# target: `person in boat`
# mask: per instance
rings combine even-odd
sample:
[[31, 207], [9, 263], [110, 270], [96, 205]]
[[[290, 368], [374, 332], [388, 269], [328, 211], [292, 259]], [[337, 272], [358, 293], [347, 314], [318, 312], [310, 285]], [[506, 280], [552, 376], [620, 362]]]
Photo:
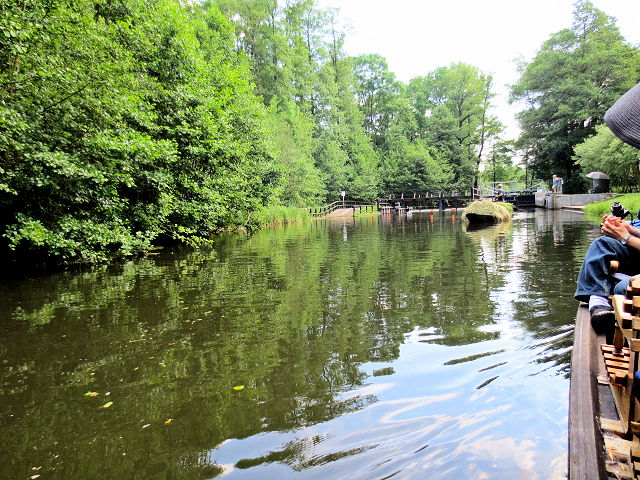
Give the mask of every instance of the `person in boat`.
[[498, 184], [497, 190], [495, 196], [493, 197], [493, 201], [504, 201], [504, 196], [506, 192], [505, 191], [502, 184]]
[[[609, 303], [608, 297], [612, 290], [614, 294], [624, 294], [629, 280], [621, 281], [614, 285], [609, 270], [610, 260], [619, 261], [619, 272], [634, 276], [640, 272], [640, 230], [616, 216], [604, 215], [600, 232], [604, 235], [592, 242], [586, 254], [578, 276], [577, 287], [574, 297], [579, 301], [588, 302], [592, 326], [599, 333], [612, 333], [615, 320], [613, 308]], [[640, 149], [640, 82], [616, 101], [605, 114], [604, 121], [616, 136], [626, 143]]]

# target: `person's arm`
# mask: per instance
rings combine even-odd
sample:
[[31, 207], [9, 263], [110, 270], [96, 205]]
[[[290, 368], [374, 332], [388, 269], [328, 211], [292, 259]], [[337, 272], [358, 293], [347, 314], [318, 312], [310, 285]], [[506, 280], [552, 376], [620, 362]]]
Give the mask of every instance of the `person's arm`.
[[610, 215], [604, 217], [601, 231], [604, 235], [618, 240], [622, 239], [628, 235], [631, 235], [626, 244], [630, 247], [640, 251], [640, 230], [630, 225], [630, 224], [615, 216]]
[[640, 238], [640, 229], [637, 228], [628, 223], [625, 223], [628, 233], [635, 237], [636, 237]]

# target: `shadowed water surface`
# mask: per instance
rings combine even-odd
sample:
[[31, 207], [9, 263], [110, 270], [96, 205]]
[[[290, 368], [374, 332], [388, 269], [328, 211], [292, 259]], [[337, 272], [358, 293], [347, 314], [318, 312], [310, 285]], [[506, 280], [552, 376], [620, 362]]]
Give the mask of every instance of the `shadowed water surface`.
[[230, 236], [219, 240], [213, 249], [194, 252], [168, 252], [112, 267], [64, 273], [0, 284], [0, 479], [81, 479], [338, 478], [361, 479], [406, 478], [562, 478], [566, 475], [568, 374], [576, 302], [572, 298], [580, 262], [598, 227], [578, 214], [559, 212], [519, 213], [512, 223], [469, 232], [458, 215], [421, 213], [406, 217], [383, 216], [312, 223], [264, 230], [252, 237]]

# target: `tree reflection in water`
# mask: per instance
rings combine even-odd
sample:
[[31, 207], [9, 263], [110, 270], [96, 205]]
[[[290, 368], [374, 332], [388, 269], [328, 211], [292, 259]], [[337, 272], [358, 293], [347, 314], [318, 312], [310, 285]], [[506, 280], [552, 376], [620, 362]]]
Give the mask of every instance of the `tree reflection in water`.
[[[410, 219], [385, 216], [335, 222], [326, 221], [261, 231], [252, 237], [232, 236], [221, 238], [211, 250], [168, 252], [115, 266], [67, 272], [2, 284], [3, 309], [0, 315], [0, 451], [4, 452], [0, 477], [19, 478], [41, 473], [48, 478], [209, 478], [256, 470], [287, 476], [339, 474], [365, 478], [386, 455], [388, 474], [419, 464], [419, 470], [446, 476], [487, 469], [489, 477], [550, 467], [541, 441], [532, 466], [504, 461], [503, 467], [485, 465], [475, 457], [467, 421], [480, 422], [479, 430], [498, 428], [482, 445], [491, 445], [496, 434], [513, 441], [509, 448], [533, 448], [511, 430], [509, 415], [522, 416], [513, 405], [514, 388], [534, 389], [568, 369], [575, 305], [571, 299], [578, 267], [595, 228], [587, 221], [546, 212], [518, 217], [511, 223], [475, 232], [466, 231], [457, 217], [415, 213]], [[567, 398], [558, 398], [555, 430], [544, 435], [567, 435], [562, 417]], [[458, 443], [471, 451], [467, 460], [446, 453]], [[490, 412], [486, 391], [502, 405]], [[398, 411], [417, 412], [413, 419], [397, 419]], [[566, 455], [562, 445], [548, 455]], [[522, 408], [539, 408], [524, 399]], [[556, 388], [569, 388], [563, 377]], [[410, 449], [418, 458], [404, 458]]]

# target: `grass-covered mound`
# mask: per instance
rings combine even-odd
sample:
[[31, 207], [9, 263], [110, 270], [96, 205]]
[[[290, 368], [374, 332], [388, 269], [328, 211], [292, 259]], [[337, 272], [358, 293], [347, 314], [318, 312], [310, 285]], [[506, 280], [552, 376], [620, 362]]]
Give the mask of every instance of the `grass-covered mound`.
[[468, 214], [487, 215], [492, 216], [497, 223], [511, 219], [513, 212], [513, 207], [510, 203], [502, 202], [495, 202], [484, 200], [480, 201], [475, 201], [468, 205], [463, 214], [463, 219], [467, 219]]
[[[614, 202], [618, 202], [622, 204], [624, 208], [630, 211], [634, 219], [640, 207], [640, 194], [636, 193], [632, 193], [619, 196], [599, 202], [593, 203], [585, 206], [585, 212], [601, 218], [604, 214], [611, 214], [611, 204]], [[627, 217], [628, 221], [631, 218]]]

